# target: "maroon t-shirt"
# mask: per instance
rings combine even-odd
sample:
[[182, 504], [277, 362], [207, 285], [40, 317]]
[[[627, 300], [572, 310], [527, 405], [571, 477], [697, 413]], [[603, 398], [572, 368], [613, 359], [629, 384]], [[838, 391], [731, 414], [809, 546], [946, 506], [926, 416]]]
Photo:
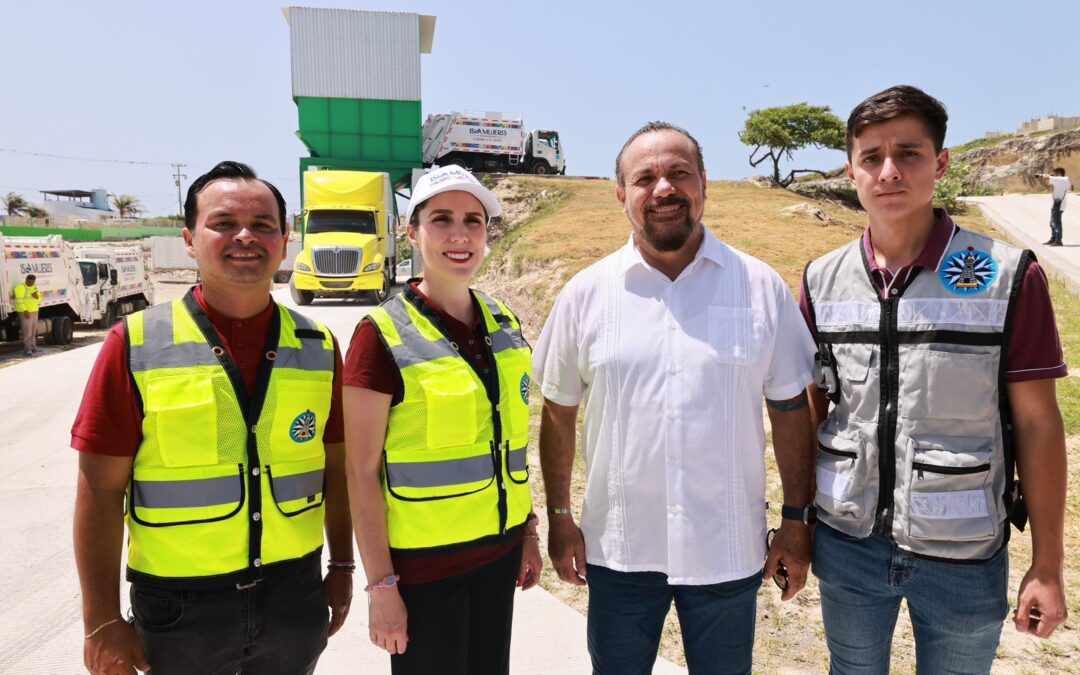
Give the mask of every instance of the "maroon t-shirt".
[[[1008, 342], [1005, 348], [1006, 382], [1016, 382], [1061, 378], [1068, 375], [1068, 368], [1064, 361], [1046, 276], [1037, 262], [1032, 262], [1027, 269], [1016, 298], [1015, 313]], [[875, 256], [869, 227], [863, 232], [862, 243], [872, 277], [883, 299], [893, 283], [902, 288], [916, 268], [933, 270], [937, 269], [952, 237], [955, 225], [943, 209], [935, 209], [936, 223], [925, 247], [912, 263], [893, 272], [879, 265]], [[800, 289], [799, 307], [813, 336], [817, 340], [817, 329], [807, 305], [807, 290], [804, 282]]]
[[[364, 319], [358, 324], [348, 349], [344, 365], [344, 386], [368, 389], [393, 396], [392, 406], [401, 399], [401, 381], [398, 369], [382, 342], [372, 321]], [[504, 556], [523, 540], [524, 530], [520, 530], [506, 542], [479, 546], [449, 553], [418, 557], [404, 557], [391, 553], [394, 569], [402, 584], [421, 584], [448, 578], [480, 567]], [[409, 288], [416, 297], [436, 312], [446, 329], [459, 347], [462, 357], [477, 362], [481, 373], [487, 374], [491, 364], [483, 347], [484, 341], [481, 325], [482, 317], [478, 311], [474, 324], [470, 326], [452, 317], [419, 290], [416, 283], [410, 283]]]
[[[82, 401], [73, 426], [71, 445], [76, 450], [92, 454], [133, 457], [142, 441], [142, 408], [130, 376], [122, 322], [118, 323], [108, 333], [87, 383]], [[263, 312], [249, 319], [237, 320], [224, 316], [206, 304], [199, 285], [194, 288], [194, 297], [210, 319], [230, 357], [238, 367], [250, 394], [254, 389], [274, 306], [271, 301]], [[331, 408], [324, 432], [324, 443], [341, 443], [344, 439], [341, 394], [342, 359], [335, 339], [335, 370]]]

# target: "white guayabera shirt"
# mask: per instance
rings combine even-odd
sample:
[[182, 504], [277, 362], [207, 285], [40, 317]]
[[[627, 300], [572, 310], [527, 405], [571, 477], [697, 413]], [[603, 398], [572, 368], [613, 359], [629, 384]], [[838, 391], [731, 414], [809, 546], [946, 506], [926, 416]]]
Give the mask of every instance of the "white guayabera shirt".
[[584, 403], [584, 446], [587, 482], [582, 522], [587, 562], [619, 571], [653, 571], [666, 573], [670, 584], [706, 585], [750, 577], [762, 569], [765, 553], [765, 482], [762, 396], [781, 401], [798, 395], [811, 382], [815, 347], [791, 293], [778, 274], [763, 262], [721, 243], [706, 227], [704, 241], [693, 262], [673, 281], [644, 261], [633, 241], [575, 276], [560, 293], [534, 350], [534, 373], [546, 398], [565, 407]]

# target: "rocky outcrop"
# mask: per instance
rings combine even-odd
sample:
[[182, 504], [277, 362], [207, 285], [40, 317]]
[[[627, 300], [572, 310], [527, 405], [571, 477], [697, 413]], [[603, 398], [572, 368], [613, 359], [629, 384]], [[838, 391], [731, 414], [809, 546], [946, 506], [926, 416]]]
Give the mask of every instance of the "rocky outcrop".
[[951, 161], [965, 163], [971, 166], [977, 182], [990, 189], [1005, 192], [1025, 192], [1045, 189], [1043, 182], [1037, 177], [1036, 173], [1048, 173], [1055, 167], [1063, 167], [1070, 176], [1080, 176], [1080, 128], [1043, 136], [1014, 138], [992, 146], [976, 148], [965, 152], [952, 154]]
[[794, 182], [788, 186], [788, 190], [803, 196], [815, 199], [822, 199], [838, 203], [848, 208], [861, 209], [857, 194], [848, 177], [823, 180], [811, 180]]

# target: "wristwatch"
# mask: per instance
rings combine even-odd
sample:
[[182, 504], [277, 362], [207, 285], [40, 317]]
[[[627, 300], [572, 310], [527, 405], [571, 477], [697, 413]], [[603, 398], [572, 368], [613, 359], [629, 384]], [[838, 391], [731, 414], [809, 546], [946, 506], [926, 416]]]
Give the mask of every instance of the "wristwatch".
[[807, 525], [811, 525], [817, 523], [817, 511], [815, 506], [813, 504], [803, 507], [796, 507], [783, 505], [781, 511], [782, 518], [785, 519], [795, 520]]

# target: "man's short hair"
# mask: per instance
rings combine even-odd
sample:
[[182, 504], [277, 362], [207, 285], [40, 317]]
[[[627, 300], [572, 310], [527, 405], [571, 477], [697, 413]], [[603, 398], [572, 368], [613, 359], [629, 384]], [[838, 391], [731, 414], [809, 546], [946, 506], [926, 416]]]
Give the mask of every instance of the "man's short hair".
[[1058, 176], [1066, 176], [1066, 172], [1064, 168], [1062, 167], [1057, 167], [1052, 170], [1053, 175]]
[[193, 232], [197, 219], [197, 196], [210, 184], [219, 180], [252, 180], [260, 182], [269, 188], [277, 203], [279, 215], [279, 224], [283, 235], [287, 232], [285, 200], [278, 189], [271, 183], [258, 177], [251, 167], [243, 163], [231, 161], [221, 161], [209, 171], [195, 179], [188, 189], [184, 207], [185, 228]]
[[34, 274], [27, 274], [25, 278], [25, 281], [29, 282], [30, 281], [36, 281], [36, 275]]
[[668, 130], [681, 134], [691, 141], [695, 149], [698, 169], [703, 176], [705, 172], [702, 148], [698, 141], [685, 129], [676, 125], [662, 121], [654, 121], [647, 124], [636, 131], [628, 138], [617, 155], [615, 166], [615, 172], [617, 183], [621, 188], [623, 184], [623, 177], [621, 165], [621, 159], [627, 148], [639, 137], [647, 133]]
[[846, 136], [846, 149], [850, 160], [854, 140], [867, 126], [884, 122], [901, 117], [913, 117], [921, 120], [934, 143], [935, 151], [940, 153], [944, 147], [948, 116], [946, 108], [940, 101], [917, 88], [909, 85], [898, 85], [875, 94], [857, 105], [852, 111], [847, 121]]

